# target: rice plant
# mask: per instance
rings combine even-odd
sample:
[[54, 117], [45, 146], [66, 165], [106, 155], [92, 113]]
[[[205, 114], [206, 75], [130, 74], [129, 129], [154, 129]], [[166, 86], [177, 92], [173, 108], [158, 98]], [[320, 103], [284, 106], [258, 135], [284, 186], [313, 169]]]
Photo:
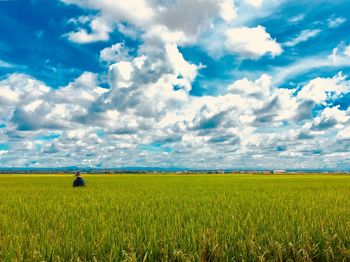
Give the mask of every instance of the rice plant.
[[72, 177], [65, 175], [1, 175], [0, 180], [0, 261], [200, 261], [285, 261], [289, 259], [299, 261], [312, 261], [350, 260], [350, 176], [330, 175], [188, 175], [86, 175], [87, 186], [83, 188], [71, 188]]

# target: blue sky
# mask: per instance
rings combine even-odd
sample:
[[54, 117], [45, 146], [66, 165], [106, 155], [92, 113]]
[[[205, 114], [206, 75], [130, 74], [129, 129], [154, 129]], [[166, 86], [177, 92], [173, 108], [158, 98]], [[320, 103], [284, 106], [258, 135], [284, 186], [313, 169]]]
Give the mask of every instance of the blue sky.
[[133, 1], [103, 0], [36, 0], [28, 1], [0, 1], [0, 165], [4, 167], [38, 166], [51, 167], [74, 165], [108, 167], [141, 166], [208, 168], [319, 168], [350, 169], [350, 159], [347, 155], [350, 145], [349, 74], [350, 70], [349, 1], [205, 0], [137, 0]]

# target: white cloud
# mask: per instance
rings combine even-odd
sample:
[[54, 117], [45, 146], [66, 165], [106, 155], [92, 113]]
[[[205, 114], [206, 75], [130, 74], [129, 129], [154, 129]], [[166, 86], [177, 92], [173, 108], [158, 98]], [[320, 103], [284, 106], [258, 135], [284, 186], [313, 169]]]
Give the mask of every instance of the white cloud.
[[337, 133], [337, 139], [342, 140], [350, 140], [350, 126], [347, 126], [347, 127], [341, 130]]
[[344, 43], [340, 43], [337, 47], [333, 49], [332, 54], [329, 56], [328, 57], [334, 64], [339, 65], [345, 65], [349, 64], [350, 50], [350, 45], [345, 45]]
[[346, 21], [346, 19], [342, 17], [337, 17], [333, 18], [329, 18], [327, 21], [329, 29], [330, 28], [336, 28], [345, 23]]
[[166, 47], [166, 52], [168, 55], [169, 61], [173, 67], [176, 75], [180, 76], [179, 83], [183, 80], [188, 81], [183, 84], [189, 92], [191, 88], [191, 83], [195, 78], [197, 74], [198, 67], [195, 65], [188, 63], [178, 49], [176, 45], [172, 44], [168, 44]]
[[[228, 22], [233, 20], [236, 16], [236, 10], [232, 0], [204, 0], [202, 1], [194, 0], [163, 1], [147, 0], [123, 1], [105, 0], [89, 0], [85, 1], [81, 0], [60, 0], [67, 4], [75, 4], [81, 7], [91, 9], [98, 12], [97, 16], [82, 20], [77, 22], [78, 30], [67, 34], [69, 39], [74, 42], [81, 43], [88, 43], [98, 41], [104, 41], [109, 39], [109, 34], [117, 27], [121, 32], [130, 35], [130, 30], [121, 24], [125, 22], [137, 28], [146, 35], [146, 39], [150, 37], [157, 38], [160, 34], [162, 42], [173, 42], [177, 44], [184, 44], [193, 43], [200, 33], [211, 25], [215, 19], [219, 18]], [[87, 22], [92, 32], [90, 33], [83, 27]], [[198, 10], [200, 10], [201, 16], [198, 15]]]
[[[237, 14], [235, 8], [235, 7], [232, 0], [223, 0], [225, 1], [221, 1], [220, 5], [221, 11], [220, 9], [220, 14], [223, 19], [228, 22], [231, 21], [236, 18]], [[256, 0], [254, 1], [258, 1], [260, 0]]]
[[332, 78], [317, 78], [312, 80], [305, 86], [302, 89], [297, 95], [298, 99], [311, 100], [318, 104], [324, 104], [327, 100], [337, 98], [340, 94], [349, 92], [350, 88], [342, 82], [346, 79], [342, 74], [338, 74], [338, 75]]
[[261, 77], [254, 82], [249, 81], [247, 78], [244, 78], [236, 81], [228, 87], [228, 90], [232, 93], [236, 93], [247, 96], [255, 97], [258, 99], [263, 97], [267, 97], [270, 95], [271, 83], [271, 77], [267, 75], [262, 75]]
[[[316, 117], [305, 124], [296, 120], [304, 102], [313, 99], [314, 103], [322, 103], [330, 97], [337, 98], [348, 92], [349, 81], [340, 75], [330, 79], [315, 79], [303, 87], [296, 97], [295, 90], [281, 89], [274, 86], [270, 76], [264, 75], [253, 81], [246, 79], [237, 80], [228, 87], [228, 93], [224, 95], [195, 97], [189, 95], [190, 84], [196, 76], [198, 67], [187, 62], [174, 44], [170, 44], [155, 53], [142, 54], [128, 62], [119, 62], [110, 66], [110, 75], [118, 71], [119, 77], [110, 78], [111, 90], [99, 88], [96, 75], [88, 72], [83, 74], [70, 84], [57, 90], [47, 89], [40, 82], [22, 75], [13, 75], [0, 82], [0, 89], [10, 86], [22, 101], [9, 104], [5, 141], [12, 138], [11, 151], [3, 156], [3, 163], [15, 165], [26, 165], [26, 159], [39, 161], [34, 165], [59, 165], [66, 164], [118, 166], [138, 165], [139, 161], [147, 165], [166, 166], [170, 164], [197, 167], [223, 167], [227, 161], [234, 161], [244, 166], [247, 159], [256, 165], [264, 167], [275, 167], [276, 162], [272, 160], [278, 158], [281, 165], [289, 164], [290, 156], [306, 165], [314, 154], [333, 154], [331, 143], [346, 139], [349, 122], [349, 113], [337, 107], [327, 105]], [[61, 136], [50, 141], [35, 141], [36, 136], [54, 132]], [[338, 135], [330, 140], [325, 138], [334, 129], [339, 130]], [[186, 79], [182, 89], [174, 89], [180, 79]], [[128, 81], [128, 88], [122, 88], [118, 81]], [[30, 97], [20, 97], [29, 91], [37, 94]], [[161, 144], [160, 148], [146, 148], [154, 143]], [[22, 158], [14, 158], [12, 152], [20, 153]], [[261, 162], [261, 156], [270, 161]], [[317, 89], [322, 96], [315, 96]], [[312, 106], [305, 109], [312, 112]], [[309, 135], [298, 136], [302, 132]], [[218, 160], [217, 156], [222, 156], [223, 160]], [[308, 161], [303, 161], [302, 157], [307, 157]], [[122, 72], [126, 68], [133, 69]], [[205, 158], [205, 162], [197, 161]]]
[[340, 128], [344, 127], [343, 125], [348, 122], [349, 118], [349, 116], [347, 116], [345, 111], [339, 109], [339, 106], [335, 106], [333, 107], [328, 107], [324, 109], [320, 115], [313, 120], [311, 127], [311, 129], [321, 130], [330, 128], [334, 127], [339, 129]]
[[[98, 97], [104, 93], [106, 89], [99, 88], [97, 85], [97, 75], [86, 72], [79, 77], [72, 83], [65, 87], [58, 89], [53, 89], [48, 87], [41, 82], [26, 75], [18, 74], [12, 74], [6, 79], [0, 81], [0, 88], [1, 94], [6, 94], [6, 98], [4, 95], [0, 96], [0, 99], [4, 99], [4, 106], [1, 111], [2, 114], [7, 115], [7, 119], [19, 130], [24, 131], [28, 131], [44, 129], [53, 129], [66, 128], [70, 125], [73, 118], [87, 111], [86, 107], [97, 100]], [[8, 94], [10, 89], [11, 97]]]
[[137, 25], [141, 25], [148, 22], [153, 19], [154, 11], [150, 5], [150, 1], [142, 0], [125, 1], [103, 0], [63, 0], [61, 1], [67, 4], [75, 4], [87, 8], [100, 11], [105, 18], [112, 21], [127, 21]]
[[111, 83], [111, 87], [116, 88], [125, 88], [129, 87], [132, 83], [132, 74], [134, 70], [133, 66], [131, 62], [123, 61], [121, 61], [110, 66], [109, 71], [109, 82]]
[[88, 103], [88, 104], [96, 100], [96, 98], [108, 90], [103, 88], [98, 87], [98, 82], [97, 78], [98, 78], [97, 74], [89, 72], [85, 72], [76, 79], [65, 87], [56, 90], [52, 90], [47, 94], [53, 102], [63, 104], [70, 103], [80, 105]]
[[283, 45], [289, 47], [291, 47], [303, 42], [305, 42], [312, 38], [314, 38], [322, 31], [319, 29], [314, 29], [312, 30], [309, 29], [301, 31], [294, 39], [293, 39], [284, 43]]
[[12, 74], [7, 78], [6, 78], [0, 82], [0, 100], [3, 105], [14, 106], [18, 104], [27, 103], [27, 101], [31, 101], [36, 99], [41, 96], [49, 92], [50, 88], [43, 83], [35, 79], [23, 74]]
[[314, 69], [327, 67], [330, 68], [340, 68], [344, 66], [350, 66], [350, 60], [349, 58], [350, 54], [350, 47], [342, 43], [335, 48], [333, 50], [331, 54], [327, 53], [322, 53], [318, 55], [301, 58], [294, 63], [290, 64], [286, 67], [277, 67], [270, 71], [274, 78], [273, 80], [276, 85], [282, 84], [285, 81], [294, 77], [301, 73], [305, 73], [309, 72]]
[[0, 68], [12, 68], [16, 67], [16, 65], [2, 60], [0, 58]]
[[255, 7], [259, 7], [263, 4], [263, 0], [245, 0], [246, 3]]
[[15, 102], [19, 99], [19, 95], [13, 90], [8, 86], [3, 86], [1, 90], [0, 97], [1, 104], [10, 104]]
[[166, 26], [162, 25], [158, 25], [151, 27], [143, 37], [147, 40], [145, 41], [152, 42], [155, 38], [158, 42], [160, 40], [165, 43], [170, 43], [185, 44], [193, 42], [194, 40], [195, 35], [193, 35], [188, 36], [182, 31], [173, 31], [169, 30]]
[[288, 22], [291, 23], [298, 23], [304, 20], [305, 18], [305, 14], [300, 14], [296, 16], [294, 16], [288, 19]]
[[126, 47], [124, 43], [117, 43], [100, 51], [100, 59], [105, 62], [109, 63], [113, 63], [117, 62], [130, 60], [129, 54], [131, 51], [130, 49]]
[[8, 153], [8, 151], [6, 150], [0, 150], [0, 156], [3, 155], [9, 154]]
[[112, 29], [108, 22], [103, 19], [104, 18], [98, 17], [92, 19], [89, 24], [90, 27], [92, 31], [90, 34], [86, 29], [80, 29], [77, 31], [68, 33], [67, 35], [69, 39], [70, 40], [77, 43], [82, 44], [84, 44], [99, 41], [104, 41], [109, 39], [109, 35], [112, 31]]
[[234, 52], [245, 58], [249, 58], [256, 59], [262, 56], [269, 54], [273, 57], [280, 55], [283, 51], [280, 45], [275, 41], [277, 40], [272, 39], [269, 33], [267, 33], [265, 28], [261, 26], [258, 26], [254, 28], [243, 27], [227, 29], [226, 34], [226, 40], [225, 45], [228, 51]]

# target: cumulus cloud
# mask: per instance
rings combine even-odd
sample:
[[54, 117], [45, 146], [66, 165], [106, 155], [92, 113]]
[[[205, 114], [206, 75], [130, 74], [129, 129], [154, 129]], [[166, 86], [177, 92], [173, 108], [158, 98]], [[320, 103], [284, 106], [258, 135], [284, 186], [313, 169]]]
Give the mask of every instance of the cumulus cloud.
[[268, 54], [274, 57], [280, 55], [283, 51], [280, 45], [275, 41], [277, 40], [272, 39], [269, 33], [267, 33], [265, 28], [261, 26], [258, 26], [254, 28], [243, 27], [227, 29], [226, 34], [226, 40], [225, 45], [228, 51], [234, 52], [245, 58], [249, 58], [256, 59], [260, 57]]
[[[137, 165], [138, 161], [147, 159], [147, 164], [164, 165], [171, 164], [206, 167], [213, 167], [214, 162], [205, 163], [189, 160], [186, 156], [209, 159], [219, 155], [227, 156], [225, 161], [240, 161], [250, 155], [253, 162], [259, 164], [259, 156], [287, 158], [293, 153], [294, 157], [310, 156], [320, 151], [307, 151], [317, 138], [332, 129], [340, 130], [336, 139], [346, 139], [349, 113], [337, 107], [327, 107], [319, 113], [316, 118], [306, 122], [298, 122], [299, 107], [313, 98], [309, 107], [305, 107], [310, 113], [315, 105], [323, 103], [328, 97], [314, 97], [310, 94], [325, 83], [334, 87], [323, 91], [331, 90], [332, 96], [338, 97], [347, 92], [347, 82], [345, 77], [337, 76], [333, 79], [315, 79], [299, 91], [278, 88], [272, 85], [271, 76], [263, 75], [254, 81], [246, 79], [237, 80], [228, 86], [228, 93], [217, 97], [210, 96], [194, 97], [189, 95], [190, 84], [196, 76], [198, 67], [185, 61], [175, 45], [168, 45], [164, 51], [152, 56], [141, 55], [128, 62], [119, 62], [110, 66], [110, 75], [120, 70], [120, 63], [127, 63], [132, 70], [121, 72], [110, 78], [111, 89], [100, 88], [95, 74], [86, 72], [68, 85], [57, 90], [49, 89], [39, 81], [24, 75], [13, 75], [0, 82], [1, 91], [11, 88], [15, 95], [5, 96], [8, 101], [6, 126], [5, 130], [7, 139], [11, 141], [13, 146], [4, 157], [4, 162], [14, 164], [43, 165], [42, 161], [49, 161], [51, 155], [67, 164], [96, 165], [103, 163], [114, 166], [123, 165]], [[22, 152], [21, 148], [26, 148], [27, 159], [37, 159], [36, 164], [12, 160], [11, 150]], [[29, 92], [33, 95], [16, 103], [16, 98]], [[54, 136], [47, 136], [54, 131], [59, 133]], [[39, 134], [46, 139], [36, 140]], [[179, 83], [179, 77], [187, 82]], [[181, 89], [173, 87], [183, 84]], [[158, 162], [162, 159], [169, 159], [165, 162]], [[6, 92], [1, 92], [3, 100]], [[53, 160], [52, 165], [60, 163]]]
[[271, 77], [268, 75], [264, 74], [258, 79], [254, 82], [251, 81], [246, 78], [241, 79], [236, 81], [228, 87], [228, 90], [232, 93], [236, 93], [242, 95], [253, 97], [256, 97], [257, 99], [261, 99], [270, 95], [271, 83]]
[[153, 19], [154, 15], [154, 11], [150, 5], [149, 1], [144, 0], [124, 1], [100, 0], [99, 1], [93, 0], [63, 0], [61, 1], [67, 4], [75, 4], [88, 9], [97, 10], [101, 12], [101, 17], [104, 17], [113, 21], [120, 20], [124, 20], [130, 22], [134, 24], [139, 25], [146, 23]]
[[342, 128], [344, 124], [348, 122], [349, 118], [349, 116], [347, 116], [345, 111], [341, 110], [339, 110], [339, 106], [334, 106], [336, 107], [328, 107], [324, 109], [320, 115], [314, 119], [311, 125], [311, 129], [320, 130], [322, 130], [334, 127], [338, 128]]
[[1, 96], [2, 104], [7, 106], [2, 107], [2, 114], [7, 114], [10, 122], [15, 126], [17, 130], [24, 131], [30, 131], [42, 129], [64, 129], [69, 127], [71, 123], [71, 118], [76, 114], [86, 111], [85, 106], [96, 100], [97, 97], [103, 93], [105, 89], [97, 88], [96, 75], [91, 73], [84, 73], [72, 83], [66, 87], [59, 89], [52, 89], [41, 82], [26, 75], [18, 74], [11, 75], [6, 79], [2, 81], [0, 85], [1, 89]]
[[[115, 29], [122, 33], [132, 37], [136, 35], [143, 40], [143, 45], [150, 46], [160, 43], [164, 44], [173, 43], [179, 46], [193, 45], [199, 41], [205, 42], [213, 40], [217, 44], [211, 43], [203, 49], [209, 49], [210, 54], [226, 49], [226, 53], [238, 53], [241, 57], [253, 59], [266, 55], [273, 57], [280, 55], [283, 51], [280, 45], [273, 39], [263, 26], [259, 26], [251, 28], [241, 27], [232, 28], [231, 24], [238, 17], [237, 10], [233, 0], [206, 0], [202, 1], [194, 0], [161, 1], [155, 0], [142, 0], [134, 2], [105, 0], [101, 1], [90, 0], [86, 1], [76, 0], [61, 0], [67, 4], [74, 4], [84, 8], [92, 9], [98, 12], [95, 16], [72, 18], [77, 27], [76, 31], [70, 32], [67, 35], [70, 40], [81, 44], [109, 39], [109, 34]], [[122, 52], [121, 47], [115, 46], [104, 50], [101, 59], [112, 59], [106, 52]], [[258, 8], [263, 5], [263, 0], [249, 0], [247, 4]], [[273, 9], [273, 5], [267, 0], [266, 8]], [[200, 10], [201, 15], [197, 16]], [[214, 48], [215, 52], [210, 52]]]
[[[220, 3], [220, 15], [224, 20], [228, 22], [231, 21], [236, 18], [237, 15], [233, 1], [229, 0], [225, 0]], [[255, 0], [258, 1], [260, 0]]]
[[[164, 1], [147, 0], [127, 1], [123, 1], [103, 0], [99, 1], [93, 0], [84, 1], [80, 0], [61, 0], [67, 4], [74, 4], [84, 8], [92, 9], [98, 12], [97, 16], [86, 19], [85, 23], [91, 28], [91, 33], [79, 25], [77, 30], [67, 34], [69, 39], [74, 42], [81, 43], [87, 43], [109, 39], [109, 34], [116, 28], [122, 28], [121, 24], [125, 22], [138, 28], [145, 34], [146, 38], [160, 37], [164, 42], [173, 42], [177, 44], [183, 44], [192, 43], [197, 37], [206, 27], [210, 26], [214, 19], [221, 19], [228, 22], [232, 20], [236, 17], [236, 11], [232, 0], [206, 0], [202, 1], [192, 0]], [[121, 30], [122, 33], [127, 30]], [[200, 11], [200, 16], [197, 15]]]
[[338, 46], [333, 49], [332, 54], [328, 57], [334, 64], [339, 65], [347, 65], [347, 64], [349, 60], [348, 58], [350, 57], [350, 45], [346, 45], [345, 43], [340, 43]]
[[68, 39], [72, 41], [77, 43], [84, 44], [99, 41], [104, 41], [109, 39], [109, 35], [112, 31], [112, 29], [108, 22], [102, 18], [101, 17], [91, 18], [91, 22], [86, 16], [86, 19], [83, 19], [85, 23], [85, 20], [89, 21], [89, 27], [91, 28], [91, 32], [88, 32], [86, 29], [82, 28], [78, 29], [77, 31], [71, 32], [67, 34]]
[[350, 142], [350, 126], [348, 126], [342, 130], [338, 132], [337, 137], [337, 139], [341, 141], [342, 140], [349, 140]]
[[100, 51], [100, 59], [103, 61], [108, 63], [108, 64], [117, 62], [121, 61], [130, 60], [130, 56], [129, 55], [132, 50], [131, 50], [127, 47], [126, 47], [124, 43], [117, 43], [109, 47], [107, 47]]
[[318, 104], [325, 104], [329, 100], [333, 100], [341, 94], [346, 93], [350, 91], [349, 87], [343, 83], [345, 77], [340, 73], [332, 78], [317, 78], [312, 80], [298, 93], [297, 98], [301, 99], [313, 101]]

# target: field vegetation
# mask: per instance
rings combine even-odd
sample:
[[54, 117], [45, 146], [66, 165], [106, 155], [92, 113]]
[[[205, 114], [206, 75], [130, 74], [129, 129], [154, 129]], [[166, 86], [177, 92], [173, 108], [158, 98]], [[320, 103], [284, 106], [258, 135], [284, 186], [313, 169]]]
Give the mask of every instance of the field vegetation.
[[350, 176], [320, 175], [86, 175], [87, 187], [73, 189], [71, 185], [73, 177], [65, 175], [0, 175], [0, 261], [195, 261], [289, 261], [316, 261], [350, 260]]

